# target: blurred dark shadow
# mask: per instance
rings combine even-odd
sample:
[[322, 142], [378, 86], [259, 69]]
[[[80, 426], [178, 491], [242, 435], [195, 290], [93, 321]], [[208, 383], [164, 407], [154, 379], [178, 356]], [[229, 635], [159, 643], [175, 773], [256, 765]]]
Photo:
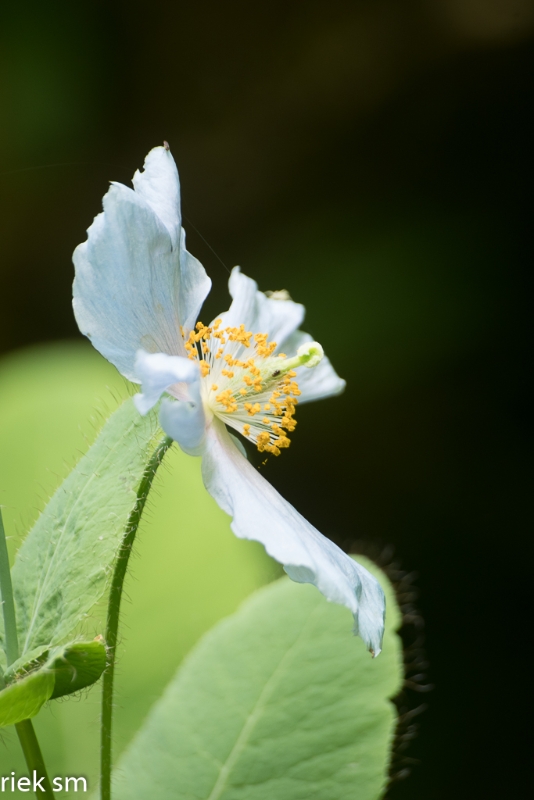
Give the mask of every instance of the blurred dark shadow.
[[181, 174], [189, 246], [215, 280], [204, 321], [227, 306], [226, 268], [238, 263], [266, 289], [286, 288], [308, 307], [307, 329], [322, 343], [348, 384], [344, 397], [301, 409], [292, 450], [266, 466], [265, 475], [325, 533], [344, 545], [355, 539], [393, 545], [404, 568], [417, 571], [434, 691], [409, 755], [421, 761], [409, 779], [392, 787], [389, 797], [437, 799], [523, 795], [527, 784], [524, 631], [523, 611], [531, 563], [527, 553], [527, 361], [531, 162], [534, 4], [528, 0], [368, 0], [339, 2], [156, 4], [144, 2], [28, 2], [0, 12], [0, 203], [1, 281], [0, 350], [4, 353], [35, 342], [79, 336], [71, 312], [72, 251], [97, 212], [109, 180], [128, 181], [151, 147], [169, 140]]

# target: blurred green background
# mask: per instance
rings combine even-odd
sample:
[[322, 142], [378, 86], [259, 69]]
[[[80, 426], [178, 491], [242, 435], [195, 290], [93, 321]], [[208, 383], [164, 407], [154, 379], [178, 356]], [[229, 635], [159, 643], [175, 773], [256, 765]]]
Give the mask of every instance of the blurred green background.
[[[418, 737], [405, 755], [420, 761], [409, 779], [390, 788], [389, 798], [490, 797], [525, 793], [528, 717], [522, 692], [527, 680], [523, 616], [531, 570], [527, 502], [532, 460], [527, 459], [527, 298], [530, 285], [531, 171], [534, 4], [529, 0], [363, 0], [251, 3], [47, 2], [30, 1], [0, 12], [0, 272], [2, 307], [0, 322], [2, 421], [0, 497], [11, 533], [19, 538], [84, 441], [77, 426], [92, 435], [88, 421], [98, 395], [112, 407], [105, 385], [123, 395], [125, 383], [87, 349], [16, 351], [31, 344], [79, 338], [71, 311], [72, 252], [97, 212], [109, 180], [128, 182], [150, 148], [168, 139], [180, 169], [189, 248], [204, 263], [215, 284], [203, 316], [206, 321], [227, 306], [226, 268], [238, 263], [266, 289], [286, 288], [308, 307], [306, 327], [324, 346], [348, 386], [342, 398], [301, 408], [291, 450], [266, 465], [265, 476], [321, 530], [346, 548], [361, 540], [380, 547], [392, 543], [404, 568], [417, 571], [433, 692], [422, 697], [408, 689], [411, 705], [428, 702]], [[233, 607], [255, 585], [272, 577], [274, 567], [249, 545], [234, 542], [223, 514], [201, 503], [204, 533], [196, 540], [191, 527], [174, 528], [170, 515], [193, 514], [174, 492], [182, 481], [198, 481], [198, 464], [176, 456], [160, 506], [154, 503], [135, 565], [125, 643], [119, 741], [148, 706], [147, 674], [158, 688], [199, 632]], [[143, 653], [143, 636], [157, 648], [153, 611], [160, 590], [178, 643], [174, 652]], [[49, 715], [79, 714], [89, 752], [96, 752], [97, 696], [93, 691], [87, 704], [68, 702]], [[161, 571], [160, 554], [171, 548], [186, 585]], [[127, 712], [127, 696], [139, 698]]]

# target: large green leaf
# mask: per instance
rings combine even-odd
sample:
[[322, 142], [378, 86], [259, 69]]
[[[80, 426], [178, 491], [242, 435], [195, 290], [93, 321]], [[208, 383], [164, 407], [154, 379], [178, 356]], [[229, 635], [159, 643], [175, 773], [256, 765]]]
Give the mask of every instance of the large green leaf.
[[29, 674], [7, 672], [5, 678], [14, 681], [0, 692], [0, 727], [11, 725], [36, 715], [47, 700], [71, 694], [89, 686], [98, 680], [106, 666], [106, 649], [102, 641], [96, 640], [91, 642], [77, 642], [61, 648], [55, 648], [35, 662], [28, 664]]
[[94, 444], [55, 493], [19, 550], [12, 573], [17, 614], [21, 659], [38, 654], [64, 641], [104, 593], [119, 544], [130, 514], [137, 500], [136, 492], [153, 450], [157, 426], [155, 415], [141, 417], [129, 399], [109, 419]]
[[350, 613], [344, 608], [327, 602], [317, 590], [283, 579], [255, 593], [236, 614], [217, 625], [190, 654], [118, 766], [115, 800], [168, 800], [171, 796], [189, 800], [334, 800], [353, 798], [372, 800], [380, 796], [385, 783], [397, 713], [389, 699], [399, 691], [402, 680], [401, 643], [395, 633], [400, 619], [392, 589], [384, 575], [365, 562], [381, 581], [387, 594], [388, 616], [383, 652], [377, 659], [370, 659], [362, 641], [350, 635]]

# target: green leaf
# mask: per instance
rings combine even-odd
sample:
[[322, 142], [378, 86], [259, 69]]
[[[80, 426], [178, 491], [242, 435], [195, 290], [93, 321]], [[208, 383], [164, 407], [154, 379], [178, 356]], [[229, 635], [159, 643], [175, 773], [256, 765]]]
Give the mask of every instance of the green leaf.
[[0, 727], [11, 725], [32, 717], [38, 713], [44, 703], [50, 698], [54, 688], [54, 676], [52, 672], [38, 671], [12, 684], [0, 692]]
[[118, 765], [115, 800], [166, 800], [177, 795], [183, 800], [344, 800], [348, 799], [371, 800], [380, 796], [386, 781], [392, 739], [396, 723], [396, 711], [389, 699], [398, 694], [402, 681], [402, 647], [395, 632], [401, 621], [392, 589], [385, 576], [365, 560], [364, 565], [378, 576], [387, 594], [388, 615], [383, 653], [376, 659], [370, 658], [361, 640], [350, 635], [350, 613], [342, 607], [329, 603], [311, 586], [295, 584], [285, 578], [255, 593], [236, 614], [215, 626], [192, 651]]
[[36, 715], [46, 701], [76, 692], [96, 682], [106, 667], [106, 649], [102, 641], [96, 640], [90, 642], [77, 642], [62, 648], [57, 648], [26, 665], [26, 670], [19, 669], [14, 664], [15, 673], [11, 670], [4, 677], [13, 681], [0, 694], [0, 727], [11, 725]]
[[154, 447], [157, 426], [155, 414], [140, 416], [129, 399], [109, 419], [94, 444], [55, 493], [19, 550], [12, 574], [17, 614], [21, 659], [42, 652], [72, 636], [75, 628], [105, 592], [113, 562], [129, 516], [137, 501], [136, 492]]

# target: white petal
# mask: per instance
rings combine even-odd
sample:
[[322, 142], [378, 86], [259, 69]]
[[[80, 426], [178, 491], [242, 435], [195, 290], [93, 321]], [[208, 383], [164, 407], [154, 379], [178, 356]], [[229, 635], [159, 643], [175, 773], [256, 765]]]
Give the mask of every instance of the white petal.
[[195, 325], [202, 305], [211, 288], [211, 280], [207, 275], [201, 263], [185, 249], [185, 232], [182, 227], [180, 242], [180, 267], [179, 316], [186, 336]]
[[[191, 325], [210, 287], [211, 283], [200, 263], [185, 251], [185, 239], [180, 230], [179, 206], [175, 203], [178, 185], [173, 186], [170, 153], [164, 156], [168, 171], [162, 170], [157, 151], [147, 159], [148, 169], [143, 173], [137, 173], [136, 181], [139, 191], [134, 191], [120, 184], [113, 184], [104, 198], [104, 212], [96, 217], [88, 232], [88, 240], [76, 248], [73, 258], [76, 270], [73, 305], [76, 318], [81, 331], [90, 338], [94, 346], [130, 380], [140, 382], [134, 370], [135, 355], [138, 349], [186, 356], [179, 326]], [[158, 206], [157, 197], [163, 200]]]
[[164, 353], [148, 353], [140, 349], [136, 355], [135, 370], [142, 385], [142, 393], [134, 395], [134, 401], [139, 412], [144, 416], [156, 404], [164, 392], [176, 383], [199, 383], [200, 377], [198, 363], [183, 357], [175, 356], [170, 356]]
[[143, 171], [136, 170], [133, 179], [133, 184], [137, 195], [143, 198], [156, 214], [168, 230], [174, 250], [178, 248], [181, 226], [180, 187], [178, 172], [171, 152], [163, 147], [155, 147], [150, 151], [145, 160]]
[[233, 301], [229, 310], [221, 315], [224, 327], [244, 325], [246, 329], [255, 333], [268, 333], [270, 341], [275, 341], [280, 345], [300, 324], [304, 317], [305, 310], [303, 305], [296, 303], [291, 300], [277, 300], [269, 298], [262, 292], [258, 291], [257, 283], [242, 273], [239, 267], [235, 267], [232, 271], [229, 281], [229, 288]]
[[[238, 326], [242, 323], [254, 333], [260, 332], [269, 334], [269, 340], [278, 342], [277, 352], [283, 352], [289, 356], [294, 356], [300, 346], [314, 340], [310, 335], [297, 329], [303, 320], [305, 312], [304, 306], [289, 300], [278, 300], [269, 298], [262, 292], [258, 291], [256, 282], [242, 273], [238, 266], [232, 270], [229, 286], [233, 301], [229, 310], [221, 315], [224, 326]], [[318, 366], [311, 369], [299, 368], [297, 379], [301, 393], [299, 403], [315, 400], [338, 394], [344, 390], [346, 382], [337, 375], [328, 358], [324, 357]]]
[[157, 403], [163, 393], [169, 390], [176, 391], [182, 399], [176, 400], [164, 399], [160, 408], [160, 424], [167, 435], [174, 439], [187, 454], [197, 456], [203, 452], [206, 422], [200, 392], [200, 370], [197, 362], [181, 357], [167, 355], [163, 353], [150, 354], [139, 350], [134, 367], [142, 382], [142, 392], [134, 396], [134, 402], [139, 412], [144, 415]]
[[[337, 375], [329, 359], [325, 355], [316, 367], [311, 368], [301, 367], [297, 369], [297, 381], [301, 394], [298, 399], [300, 404], [336, 395], [344, 391], [346, 382]], [[295, 331], [283, 344], [284, 351], [291, 357], [303, 344], [313, 341], [310, 335], [301, 331]]]
[[173, 157], [170, 151], [164, 147], [157, 147], [152, 149], [145, 159], [143, 172], [136, 171], [133, 182], [136, 193], [148, 203], [168, 230], [171, 237], [173, 249], [179, 249], [180, 277], [180, 285], [178, 315], [184, 329], [187, 333], [196, 323], [200, 309], [211, 287], [211, 282], [199, 261], [185, 249], [185, 232], [181, 225], [180, 185], [178, 171]]
[[205, 447], [205, 432], [206, 422], [200, 392], [195, 391], [193, 383], [190, 388], [192, 397], [190, 401], [172, 401], [167, 399], [163, 400], [160, 409], [160, 424], [165, 433], [176, 441], [184, 452], [192, 456], [199, 456], [203, 454]]
[[283, 565], [287, 573], [293, 580], [313, 583], [329, 600], [346, 606], [354, 615], [355, 629], [375, 656], [380, 652], [384, 625], [385, 603], [384, 594], [376, 579], [312, 526], [286, 501], [275, 490], [241, 454], [232, 442], [228, 433], [220, 421], [214, 419], [206, 431], [206, 447], [202, 463], [203, 480], [208, 490], [224, 511], [234, 518], [230, 526], [238, 537], [261, 542], [269, 554]]
[[88, 230], [88, 240], [75, 250], [73, 258], [76, 270], [73, 292], [73, 307], [80, 330], [91, 339], [94, 346], [130, 380], [139, 381], [134, 369], [136, 350], [185, 355], [179, 329], [180, 323], [178, 312], [179, 290], [179, 272], [178, 251], [173, 250], [168, 231], [149, 206], [131, 190], [121, 185], [113, 185], [104, 198], [104, 212], [96, 217], [94, 223]]

